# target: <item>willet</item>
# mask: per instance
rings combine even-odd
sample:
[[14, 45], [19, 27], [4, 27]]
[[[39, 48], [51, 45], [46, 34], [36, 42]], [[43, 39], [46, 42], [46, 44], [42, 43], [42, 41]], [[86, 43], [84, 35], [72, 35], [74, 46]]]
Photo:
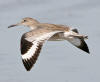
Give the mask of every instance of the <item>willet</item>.
[[27, 71], [31, 71], [30, 70], [34, 64], [35, 64], [40, 52], [44, 42], [48, 40], [49, 41], [59, 41], [66, 40], [68, 41], [75, 46], [80, 49], [88, 53], [90, 53], [87, 45], [85, 41], [83, 40], [88, 38], [86, 37], [88, 36], [81, 35], [79, 34], [77, 29], [73, 29], [67, 26], [63, 25], [51, 24], [45, 23], [41, 23], [36, 20], [32, 18], [26, 17], [27, 18], [23, 18], [21, 22], [13, 25], [10, 25], [8, 28], [16, 26], [23, 25], [28, 27], [32, 30], [22, 35], [21, 41], [21, 45], [20, 48], [21, 46], [20, 50], [21, 48], [22, 60], [24, 65]]

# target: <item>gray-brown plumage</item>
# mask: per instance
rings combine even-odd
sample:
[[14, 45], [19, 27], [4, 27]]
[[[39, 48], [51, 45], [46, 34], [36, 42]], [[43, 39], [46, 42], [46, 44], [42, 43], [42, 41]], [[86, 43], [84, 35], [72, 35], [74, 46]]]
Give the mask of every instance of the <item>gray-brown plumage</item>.
[[80, 49], [88, 53], [90, 53], [87, 45], [84, 40], [86, 37], [87, 39], [87, 36], [81, 35], [79, 33], [77, 29], [73, 29], [67, 26], [63, 25], [51, 24], [45, 23], [41, 23], [38, 21], [32, 18], [27, 17], [23, 19], [21, 19], [23, 20], [19, 23], [9, 26], [8, 28], [16, 26], [23, 25], [28, 27], [32, 30], [24, 34], [23, 35], [21, 39], [21, 43], [20, 47], [22, 56], [22, 60], [25, 67], [28, 72], [36, 62], [36, 60], [37, 60], [42, 47], [44, 42], [48, 40], [49, 41], [59, 41], [66, 40], [68, 41], [75, 46]]

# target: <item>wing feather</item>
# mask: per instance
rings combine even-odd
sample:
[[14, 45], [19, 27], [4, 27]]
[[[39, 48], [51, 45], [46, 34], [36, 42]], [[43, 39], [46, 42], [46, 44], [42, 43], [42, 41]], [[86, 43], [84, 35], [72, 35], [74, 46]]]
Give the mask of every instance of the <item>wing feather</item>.
[[89, 49], [86, 43], [83, 38], [79, 38], [79, 37], [74, 36], [70, 38], [69, 37], [68, 41], [78, 48], [88, 53], [90, 53], [89, 50]]
[[[44, 32], [40, 32], [42, 33], [39, 35], [39, 32], [35, 34], [38, 35], [37, 38], [35, 35], [29, 36], [31, 37], [26, 36], [26, 34], [23, 35], [21, 41], [21, 47], [22, 61], [27, 71], [31, 71], [30, 70], [36, 62], [37, 59], [41, 50], [43, 43], [55, 34], [61, 32], [59, 31], [49, 31], [45, 33]], [[32, 33], [30, 34], [34, 34], [36, 33]], [[32, 31], [34, 32], [38, 31], [36, 30], [37, 31]], [[45, 30], [40, 30], [43, 31]]]

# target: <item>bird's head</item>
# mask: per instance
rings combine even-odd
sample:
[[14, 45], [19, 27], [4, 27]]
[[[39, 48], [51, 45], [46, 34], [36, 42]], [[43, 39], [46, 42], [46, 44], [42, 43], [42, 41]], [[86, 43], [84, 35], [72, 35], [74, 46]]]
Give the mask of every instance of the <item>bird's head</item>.
[[25, 26], [30, 27], [35, 24], [36, 24], [40, 23], [36, 20], [32, 18], [26, 17], [27, 18], [23, 18], [21, 21], [20, 23], [19, 21], [19, 23], [8, 26], [8, 28], [9, 28], [22, 25]]

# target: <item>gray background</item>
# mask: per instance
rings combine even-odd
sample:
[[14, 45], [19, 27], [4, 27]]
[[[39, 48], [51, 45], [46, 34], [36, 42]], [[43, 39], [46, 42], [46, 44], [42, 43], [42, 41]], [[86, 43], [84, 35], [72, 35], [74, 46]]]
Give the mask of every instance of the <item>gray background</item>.
[[[99, 50], [100, 42], [100, 0], [0, 0], [0, 82], [8, 82], [6, 81], [13, 82], [100, 82], [100, 48]], [[20, 21], [20, 20], [25, 17], [31, 17], [35, 18], [41, 22], [45, 22], [59, 24], [65, 24], [73, 27], [77, 27], [79, 30], [81, 34], [85, 34], [89, 36], [89, 39], [86, 41], [90, 49], [91, 54], [88, 54], [76, 48], [66, 41], [58, 42], [48, 42], [44, 45], [41, 53], [33, 69], [29, 72], [26, 71], [22, 63], [20, 53], [20, 41], [21, 35], [29, 30], [28, 28], [21, 26], [15, 28], [9, 29], [6, 27], [12, 24], [14, 24]]]

